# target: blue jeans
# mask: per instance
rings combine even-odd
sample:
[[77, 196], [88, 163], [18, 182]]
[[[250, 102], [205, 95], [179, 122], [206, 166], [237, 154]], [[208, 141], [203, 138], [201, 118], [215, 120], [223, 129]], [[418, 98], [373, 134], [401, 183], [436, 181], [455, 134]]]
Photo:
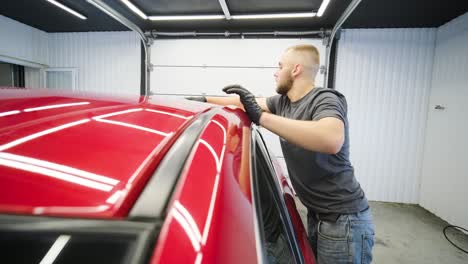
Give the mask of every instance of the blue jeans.
[[344, 214], [339, 217], [336, 222], [325, 221], [317, 219], [314, 213], [308, 211], [307, 219], [308, 223], [308, 234], [311, 245], [316, 257], [318, 264], [340, 264], [344, 263], [365, 264], [372, 262], [372, 250], [374, 243], [374, 225], [372, 219], [372, 215], [370, 209], [354, 214]]

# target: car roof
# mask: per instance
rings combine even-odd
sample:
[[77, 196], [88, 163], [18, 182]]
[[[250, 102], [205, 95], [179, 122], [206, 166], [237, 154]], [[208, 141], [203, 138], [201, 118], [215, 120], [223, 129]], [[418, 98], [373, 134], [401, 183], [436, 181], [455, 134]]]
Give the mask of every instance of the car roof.
[[145, 186], [160, 161], [180, 134], [202, 113], [213, 107], [213, 105], [166, 97], [162, 98], [156, 96], [144, 97], [137, 96], [120, 98], [80, 93], [73, 93], [45, 90], [13, 89], [0, 89], [0, 183], [0, 212], [42, 215], [114, 218], [125, 217]]

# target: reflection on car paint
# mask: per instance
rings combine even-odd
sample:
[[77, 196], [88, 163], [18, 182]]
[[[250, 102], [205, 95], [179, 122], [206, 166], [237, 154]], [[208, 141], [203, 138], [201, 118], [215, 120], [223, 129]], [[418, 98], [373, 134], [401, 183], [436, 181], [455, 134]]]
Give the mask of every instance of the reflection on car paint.
[[39, 107], [29, 108], [22, 110], [25, 112], [29, 112], [45, 110], [57, 108], [68, 107], [72, 106], [85, 105], [90, 104], [90, 102], [79, 102], [75, 103], [70, 103], [64, 104], [50, 105]]
[[92, 120], [87, 118], [87, 119], [80, 120], [73, 122], [68, 123], [49, 129], [40, 132], [18, 139], [6, 144], [0, 145], [0, 151], [3, 151], [10, 148], [15, 146], [26, 142], [40, 137], [49, 134], [68, 128], [86, 123], [87, 122], [91, 121]]

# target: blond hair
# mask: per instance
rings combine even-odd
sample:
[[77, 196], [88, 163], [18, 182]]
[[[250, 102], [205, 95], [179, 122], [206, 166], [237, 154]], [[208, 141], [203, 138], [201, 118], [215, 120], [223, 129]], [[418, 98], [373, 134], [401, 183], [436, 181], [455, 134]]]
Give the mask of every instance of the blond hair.
[[287, 50], [288, 51], [293, 51], [301, 54], [302, 55], [307, 56], [311, 59], [314, 64], [319, 65], [320, 65], [320, 61], [318, 49], [314, 46], [309, 44], [300, 44], [302, 45], [297, 45], [289, 47]]
[[320, 61], [318, 49], [314, 46], [309, 44], [301, 44], [299, 45], [292, 46], [288, 48], [287, 48], [286, 52], [293, 52], [293, 53], [298, 56], [294, 56], [298, 61], [306, 67], [308, 67], [312, 69], [312, 75], [314, 76], [316, 75], [320, 65]]

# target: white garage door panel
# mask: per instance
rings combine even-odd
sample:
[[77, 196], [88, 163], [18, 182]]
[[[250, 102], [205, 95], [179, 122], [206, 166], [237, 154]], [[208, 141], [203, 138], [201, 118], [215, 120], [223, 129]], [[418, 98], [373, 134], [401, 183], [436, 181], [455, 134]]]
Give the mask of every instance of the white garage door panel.
[[152, 93], [191, 95], [197, 94], [218, 95], [227, 95], [222, 92], [222, 88], [229, 84], [241, 84], [249, 89], [257, 96], [268, 96], [275, 93], [275, 85], [273, 76], [275, 69], [269, 68], [264, 69], [254, 68], [188, 68], [180, 67], [176, 68], [170, 67], [155, 67], [152, 73], [151, 87]]
[[321, 61], [324, 62], [325, 49], [322, 44], [322, 41], [318, 39], [226, 39], [198, 40], [156, 40], [152, 46], [151, 55], [152, 63], [158, 65], [197, 65], [226, 66], [268, 66], [273, 67], [277, 66], [278, 59], [282, 52], [290, 46], [300, 44], [313, 44], [319, 49]]
[[[221, 95], [220, 89], [228, 84], [239, 83], [249, 88], [258, 96], [267, 96], [275, 94], [274, 88], [275, 84], [273, 75], [280, 56], [285, 49], [293, 45], [308, 43], [316, 46], [320, 53], [321, 62], [324, 62], [325, 50], [321, 40], [315, 39], [218, 39], [214, 40], [157, 40], [151, 48], [151, 62], [155, 66], [151, 74], [151, 89], [152, 93], [173, 94], [206, 94]], [[318, 74], [317, 79], [317, 86], [323, 86], [323, 74]]]

